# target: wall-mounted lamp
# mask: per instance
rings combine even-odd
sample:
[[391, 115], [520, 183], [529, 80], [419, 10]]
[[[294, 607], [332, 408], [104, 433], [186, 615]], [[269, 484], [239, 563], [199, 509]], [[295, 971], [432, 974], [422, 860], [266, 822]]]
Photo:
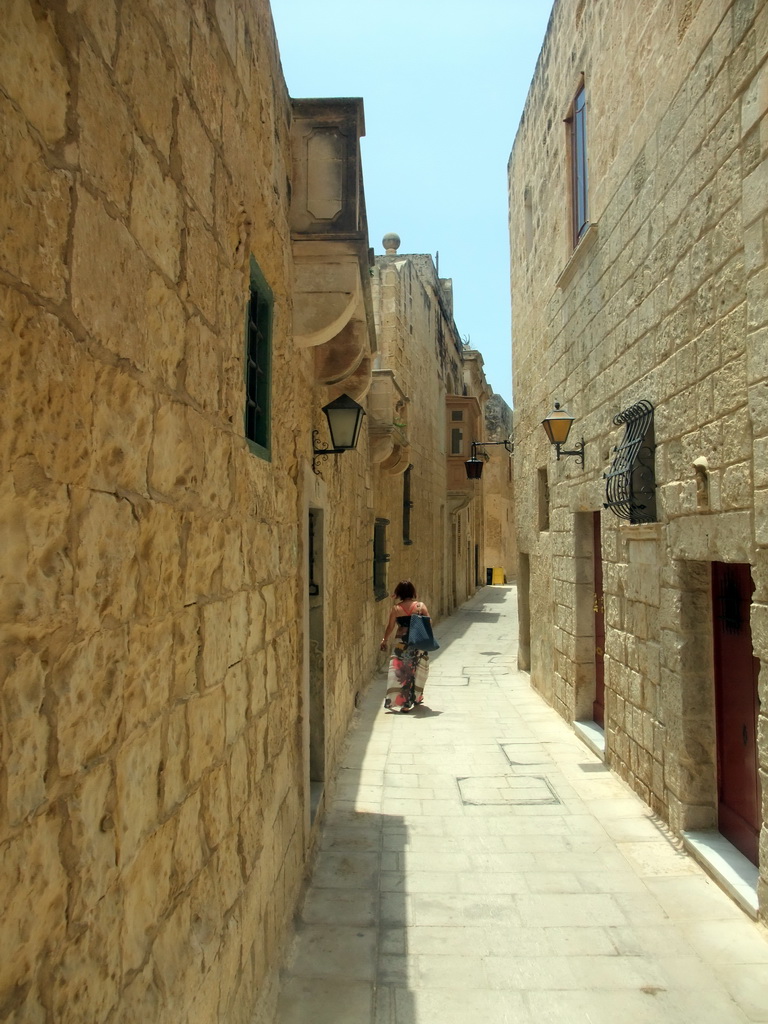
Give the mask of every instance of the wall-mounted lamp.
[[574, 417], [562, 408], [559, 402], [554, 402], [554, 410], [541, 422], [550, 442], [555, 446], [558, 460], [563, 456], [575, 456], [584, 468], [584, 451], [585, 443], [583, 437], [573, 450], [564, 450], [561, 446], [566, 443]]
[[[478, 446], [497, 445], [503, 445], [509, 454], [513, 454], [514, 450], [514, 444], [508, 439], [503, 441], [483, 442], [472, 441], [472, 455], [470, 459], [465, 462], [466, 475], [468, 479], [480, 479], [482, 475], [482, 470], [485, 462], [477, 457], [477, 450]], [[483, 452], [484, 459], [489, 457]]]
[[365, 411], [360, 405], [344, 393], [321, 409], [326, 414], [331, 441], [331, 448], [319, 440], [319, 431], [313, 429], [313, 471], [317, 473], [316, 463], [318, 458], [326, 458], [331, 454], [338, 454], [356, 448]]

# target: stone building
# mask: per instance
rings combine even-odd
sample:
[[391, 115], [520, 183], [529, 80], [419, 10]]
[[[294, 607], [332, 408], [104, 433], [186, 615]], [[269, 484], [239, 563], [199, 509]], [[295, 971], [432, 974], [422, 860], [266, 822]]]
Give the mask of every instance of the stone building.
[[[592, 0], [556, 0], [509, 163], [518, 540], [520, 551], [521, 663], [530, 669], [532, 683], [589, 741], [712, 870], [730, 863], [736, 898], [752, 913], [768, 914], [768, 689], [768, 173], [768, 4], [761, 0], [601, 4]], [[575, 420], [560, 458], [539, 424], [558, 402]]]
[[[8, 0], [0, 28], [0, 225], [0, 519], [4, 541], [0, 583], [0, 1018], [18, 1024], [168, 1021], [191, 1024], [269, 1020], [273, 978], [357, 694], [379, 665], [384, 612], [374, 559], [381, 518], [402, 524], [405, 457], [426, 476], [413, 478], [415, 572], [399, 544], [389, 570], [414, 572], [437, 597], [435, 618], [475, 591], [471, 563], [482, 525], [465, 514], [451, 538], [449, 472], [442, 437], [448, 392], [479, 418], [486, 386], [454, 334], [446, 284], [430, 280], [433, 331], [442, 330], [438, 382], [409, 363], [410, 408], [404, 408], [392, 370], [379, 369], [359, 142], [364, 126], [361, 100], [291, 100], [283, 81], [268, 0], [83, 0], [65, 5], [44, 0]], [[356, 450], [333, 453], [323, 409], [346, 395], [366, 411]], [[417, 505], [443, 489], [444, 543], [458, 558], [442, 566]]]
[[500, 570], [506, 581], [515, 581], [517, 574], [517, 552], [514, 513], [514, 459], [510, 457], [514, 450], [512, 440], [508, 450], [504, 442], [513, 438], [513, 412], [500, 395], [493, 394], [487, 403], [485, 409], [483, 438], [494, 443], [493, 447], [487, 446], [485, 450], [488, 457], [483, 473], [485, 493], [485, 544], [486, 568]]
[[302, 882], [318, 806], [361, 685], [378, 663], [378, 611], [370, 583], [373, 524], [365, 426], [357, 451], [331, 457], [313, 473], [313, 428], [328, 443], [322, 407], [342, 392], [362, 397], [369, 386], [375, 340], [359, 147], [362, 101], [290, 101], [284, 84], [267, 0], [189, 3], [178, 0], [89, 0], [67, 5], [9, 0], [0, 27], [0, 104], [2, 111], [0, 305], [2, 389], [0, 698], [3, 760], [0, 775], [0, 1018], [18, 1022], [250, 1021], [276, 961]]
[[[485, 534], [485, 520], [490, 488], [499, 502], [487, 471], [481, 481], [468, 480], [465, 468], [473, 440], [484, 438], [484, 411], [491, 394], [483, 371], [481, 354], [463, 344], [453, 318], [452, 280], [439, 278], [431, 256], [398, 254], [400, 239], [394, 234], [384, 238], [385, 254], [376, 258], [372, 286], [378, 346], [368, 407], [377, 537], [375, 554], [377, 597], [385, 598], [399, 579], [413, 578], [435, 617], [446, 615], [485, 582], [485, 566], [489, 556]], [[509, 486], [504, 476], [503, 487], [506, 495]]]

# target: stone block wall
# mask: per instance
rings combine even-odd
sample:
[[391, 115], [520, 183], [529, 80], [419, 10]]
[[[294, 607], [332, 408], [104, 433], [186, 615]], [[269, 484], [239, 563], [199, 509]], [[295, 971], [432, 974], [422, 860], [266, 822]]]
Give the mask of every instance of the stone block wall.
[[[489, 458], [483, 471], [483, 481], [485, 512], [485, 568], [502, 567], [508, 581], [513, 582], [517, 576], [517, 550], [515, 538], [514, 507], [514, 460], [502, 444], [486, 448]], [[493, 394], [487, 403], [485, 411], [483, 439], [499, 442], [512, 437], [512, 412], [500, 395]]]
[[[482, 437], [482, 426], [463, 421], [465, 453], [449, 467], [449, 429], [446, 396], [463, 396], [458, 400], [478, 411], [490, 396], [480, 353], [463, 345], [453, 317], [453, 282], [438, 278], [431, 255], [398, 255], [388, 248], [387, 255], [377, 257], [372, 282], [374, 312], [379, 346], [376, 361], [379, 377], [371, 410], [373, 466], [373, 496], [375, 517], [388, 520], [387, 537], [389, 560], [387, 567], [388, 595], [400, 579], [412, 578], [435, 620], [447, 615], [476, 591], [479, 577], [485, 583], [485, 568], [492, 551], [508, 551], [513, 532], [508, 514], [510, 490], [506, 470], [488, 474], [481, 482], [467, 482], [463, 462], [470, 457], [471, 440]], [[486, 534], [487, 508], [492, 495], [496, 520], [495, 549], [489, 546]], [[392, 604], [382, 599], [376, 612], [378, 627], [382, 632]], [[404, 505], [408, 486], [411, 505], [407, 532], [404, 527]], [[397, 240], [397, 236], [385, 236], [384, 244]], [[452, 474], [462, 474], [458, 485]], [[453, 493], [457, 485], [466, 493]]]
[[355, 707], [356, 695], [363, 692], [377, 667], [381, 634], [379, 608], [375, 601], [372, 588], [373, 512], [372, 472], [365, 438], [361, 437], [357, 450], [329, 459], [321, 468], [322, 506], [325, 510], [324, 607], [325, 631], [323, 661], [325, 681], [325, 745], [326, 779], [331, 782]]
[[[377, 256], [373, 280], [374, 309], [380, 350], [378, 358], [381, 368], [392, 369], [405, 401], [400, 411], [391, 410], [393, 418], [402, 423], [408, 446], [401, 463], [393, 467], [389, 458], [374, 466], [375, 515], [389, 520], [387, 531], [390, 559], [387, 568], [389, 594], [400, 579], [412, 578], [435, 620], [451, 612], [456, 603], [449, 580], [452, 561], [450, 519], [446, 498], [445, 394], [457, 392], [461, 378], [460, 343], [450, 314], [441, 305], [442, 292], [430, 256]], [[407, 465], [412, 464], [409, 545], [404, 544], [403, 523], [404, 475]], [[391, 607], [390, 600], [380, 602], [376, 612], [380, 638]]]
[[[579, 567], [590, 573], [591, 554], [583, 558], [583, 516], [602, 509], [606, 639], [606, 737], [608, 761], [677, 829], [712, 826], [716, 821], [709, 562], [748, 562], [755, 582], [751, 620], [754, 651], [761, 660], [762, 708], [768, 673], [763, 623], [766, 605], [765, 450], [768, 375], [765, 302], [768, 117], [768, 6], [760, 0], [599, 4], [590, 0], [557, 0], [509, 162], [518, 543], [530, 566], [531, 679], [569, 719], [582, 713], [580, 690], [594, 640], [589, 588], [578, 584]], [[657, 526], [625, 526], [607, 509], [603, 478], [622, 435], [612, 417], [644, 397], [654, 404]], [[576, 90], [586, 84], [589, 228], [575, 250], [571, 237], [568, 119]], [[570, 440], [586, 439], [585, 469], [573, 459], [556, 460], [538, 423], [558, 399], [576, 418]], [[550, 495], [546, 529], [542, 529], [542, 478]], [[766, 828], [762, 828], [762, 879], [768, 856]], [[758, 755], [763, 776], [768, 760], [764, 738]]]
[[[292, 267], [288, 209], [291, 117], [267, 0], [78, 0], [72, 4], [8, 0], [0, 26], [0, 105], [2, 109], [0, 305], [0, 520], [5, 541], [0, 580], [0, 892], [0, 1019], [17, 1022], [171, 1021], [187, 1024], [250, 1021], [278, 956], [303, 877], [309, 840], [306, 753], [301, 731], [306, 557], [303, 505], [316, 398], [312, 352], [295, 348], [292, 327]], [[375, 662], [363, 454], [347, 454], [334, 483], [328, 550], [336, 596], [330, 601], [331, 643], [341, 654], [328, 681], [329, 764], [335, 757], [361, 683]], [[251, 454], [243, 435], [245, 317], [252, 255], [274, 294], [271, 463]], [[358, 609], [351, 627], [341, 608]]]

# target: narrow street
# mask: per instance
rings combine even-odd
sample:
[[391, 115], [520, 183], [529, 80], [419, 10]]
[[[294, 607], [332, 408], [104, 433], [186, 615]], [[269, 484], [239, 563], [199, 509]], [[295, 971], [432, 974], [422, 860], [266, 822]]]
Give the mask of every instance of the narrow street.
[[435, 631], [443, 647], [433, 657], [423, 708], [404, 716], [383, 711], [384, 675], [374, 680], [353, 725], [282, 982], [278, 1024], [610, 1024], [623, 1020], [635, 1024], [727, 1024], [768, 1021], [768, 945], [765, 930], [751, 921], [690, 858], [644, 804], [594, 756], [516, 670], [516, 588], [486, 587]]

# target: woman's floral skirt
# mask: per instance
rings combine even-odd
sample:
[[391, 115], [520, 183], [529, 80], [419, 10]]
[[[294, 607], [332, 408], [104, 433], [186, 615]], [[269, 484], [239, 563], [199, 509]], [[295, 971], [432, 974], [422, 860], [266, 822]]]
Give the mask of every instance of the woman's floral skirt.
[[384, 707], [394, 711], [409, 711], [416, 705], [422, 703], [424, 690], [429, 670], [429, 654], [406, 644], [404, 638], [396, 641], [390, 660], [388, 675], [386, 697]]

